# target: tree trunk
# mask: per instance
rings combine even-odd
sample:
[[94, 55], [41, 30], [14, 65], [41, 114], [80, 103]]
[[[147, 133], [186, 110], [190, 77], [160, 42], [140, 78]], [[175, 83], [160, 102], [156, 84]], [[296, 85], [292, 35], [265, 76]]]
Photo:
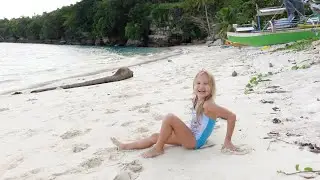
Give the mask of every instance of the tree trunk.
[[211, 32], [212, 34], [210, 24], [209, 22], [209, 19], [207, 9], [207, 7], [205, 3], [204, 5], [206, 17], [208, 28], [208, 36], [211, 37]]
[[125, 67], [118, 69], [116, 73], [114, 75], [105, 77], [80, 83], [78, 83], [67, 85], [56, 87], [52, 87], [40, 89], [32, 91], [30, 92], [32, 93], [36, 93], [53, 90], [60, 88], [65, 89], [67, 89], [81, 87], [95, 85], [99, 84], [112, 82], [124, 80], [129, 78], [133, 77], [133, 73], [129, 68]]

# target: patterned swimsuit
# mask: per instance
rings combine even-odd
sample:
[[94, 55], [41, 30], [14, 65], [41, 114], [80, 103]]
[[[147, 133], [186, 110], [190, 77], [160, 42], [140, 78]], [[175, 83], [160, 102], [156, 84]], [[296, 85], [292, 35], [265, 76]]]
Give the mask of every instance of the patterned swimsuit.
[[216, 121], [210, 118], [204, 114], [201, 115], [199, 122], [196, 118], [196, 113], [194, 109], [192, 111], [192, 118], [189, 127], [193, 134], [196, 140], [196, 145], [195, 149], [198, 149], [202, 147], [206, 142], [208, 138], [211, 134], [213, 130], [216, 123]]

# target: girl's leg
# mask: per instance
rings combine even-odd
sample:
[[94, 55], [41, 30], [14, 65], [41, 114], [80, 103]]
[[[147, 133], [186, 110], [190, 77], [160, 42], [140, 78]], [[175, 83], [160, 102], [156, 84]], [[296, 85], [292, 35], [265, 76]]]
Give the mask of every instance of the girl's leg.
[[[159, 135], [159, 133], [154, 133], [156, 134], [153, 134], [149, 137], [133, 142], [129, 143], [123, 143], [116, 139], [117, 138], [112, 137], [111, 140], [115, 146], [116, 145], [120, 150], [126, 150], [143, 149], [148, 148], [152, 146], [157, 142]], [[173, 133], [172, 135], [166, 143], [167, 144], [176, 145], [180, 145], [176, 143], [175, 136]]]
[[193, 149], [196, 145], [196, 141], [191, 130], [187, 127], [183, 121], [182, 121], [176, 116], [172, 114], [170, 114], [166, 116], [166, 117], [162, 123], [162, 124], [159, 136], [156, 143], [154, 147], [148, 151], [142, 154], [143, 157], [148, 158], [154, 157], [160, 155], [164, 153], [164, 145], [168, 143], [168, 142], [173, 143], [178, 145], [182, 145], [184, 147], [188, 149]]

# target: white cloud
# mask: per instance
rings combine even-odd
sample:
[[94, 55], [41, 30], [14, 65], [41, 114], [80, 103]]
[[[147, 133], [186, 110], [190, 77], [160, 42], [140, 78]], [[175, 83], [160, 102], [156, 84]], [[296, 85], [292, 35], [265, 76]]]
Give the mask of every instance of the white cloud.
[[79, 0], [0, 0], [0, 19], [6, 18], [10, 19], [13, 18], [17, 18], [23, 16], [31, 16], [39, 14], [41, 15], [44, 12], [50, 12], [57, 9], [57, 8], [61, 8], [62, 6], [66, 6], [72, 4], [76, 4], [74, 3], [81, 1]]

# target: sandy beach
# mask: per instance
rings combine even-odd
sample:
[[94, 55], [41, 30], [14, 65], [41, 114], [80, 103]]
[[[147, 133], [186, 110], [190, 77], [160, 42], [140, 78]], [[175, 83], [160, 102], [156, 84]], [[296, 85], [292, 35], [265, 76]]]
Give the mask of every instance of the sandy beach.
[[[65, 180], [78, 179], [112, 180], [120, 173], [128, 172], [131, 177], [121, 179], [152, 180], [199, 180], [206, 179], [229, 180], [293, 180], [304, 179], [299, 175], [285, 175], [276, 171], [283, 171], [288, 173], [295, 172], [295, 165], [300, 163], [300, 168], [311, 167], [315, 170], [320, 170], [320, 149], [320, 121], [320, 45], [315, 45], [307, 51], [279, 51], [271, 52], [275, 47], [265, 50], [260, 48], [242, 47], [244, 48], [199, 45], [175, 47], [171, 50], [178, 53], [146, 63], [129, 62], [129, 66], [134, 73], [134, 77], [123, 81], [65, 90], [61, 89], [31, 95], [26, 89], [19, 95], [4, 94], [0, 96], [0, 179], [6, 180], [21, 179]], [[163, 116], [172, 112], [188, 123], [190, 119], [192, 91], [192, 82], [196, 73], [203, 68], [211, 72], [215, 77], [217, 85], [216, 103], [229, 109], [237, 115], [237, 121], [233, 139], [234, 145], [242, 145], [250, 151], [244, 155], [227, 154], [220, 152], [226, 133], [226, 121], [218, 118], [218, 125], [209, 139], [214, 146], [192, 151], [177, 147], [166, 147], [164, 155], [151, 159], [144, 159], [139, 155], [146, 150], [132, 151], [117, 151], [109, 137], [115, 137], [122, 141], [131, 141], [145, 137], [159, 131]], [[112, 74], [116, 69], [107, 72], [54, 82], [55, 85], [87, 80]], [[304, 173], [300, 175], [320, 179], [317, 173]], [[245, 87], [253, 77], [257, 77], [256, 83], [251, 87]], [[295, 65], [306, 68], [294, 69]], [[237, 71], [237, 76], [232, 76], [233, 71]]]

